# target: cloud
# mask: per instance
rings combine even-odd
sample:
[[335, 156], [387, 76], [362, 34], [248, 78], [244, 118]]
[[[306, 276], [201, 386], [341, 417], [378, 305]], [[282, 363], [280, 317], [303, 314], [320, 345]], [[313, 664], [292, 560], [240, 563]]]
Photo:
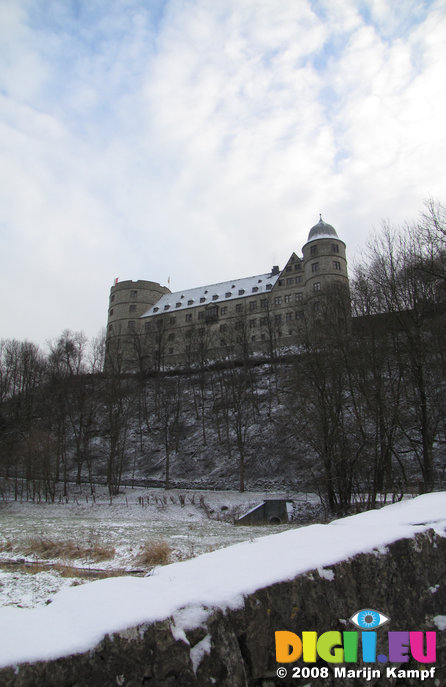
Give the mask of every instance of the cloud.
[[0, 99], [0, 147], [3, 161], [0, 170], [0, 264], [3, 280], [1, 311], [7, 313], [3, 335], [44, 340], [68, 327], [94, 334], [106, 322], [107, 292], [114, 277], [152, 279], [166, 284], [168, 275], [177, 289], [265, 271], [274, 263], [283, 264], [292, 250], [299, 250], [320, 211], [347, 242], [350, 256], [364, 243], [367, 233], [387, 217], [398, 222], [415, 216], [427, 194], [441, 198], [444, 157], [442, 72], [445, 61], [446, 10], [443, 2], [336, 1], [207, 0], [143, 2], [139, 0], [93, 0], [89, 3], [10, 0], [0, 6]]

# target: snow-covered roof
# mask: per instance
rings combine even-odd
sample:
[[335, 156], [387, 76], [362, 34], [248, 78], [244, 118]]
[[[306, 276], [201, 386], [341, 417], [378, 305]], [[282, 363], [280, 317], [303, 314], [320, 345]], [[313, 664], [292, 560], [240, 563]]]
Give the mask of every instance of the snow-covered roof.
[[157, 568], [150, 577], [140, 578], [130, 577], [110, 578], [63, 590], [57, 594], [49, 605], [31, 609], [5, 607], [0, 609], [0, 666], [11, 665], [27, 661], [45, 660], [90, 650], [108, 634], [144, 623], [162, 620], [173, 616], [177, 633], [181, 631], [181, 614], [186, 613], [190, 628], [195, 627], [215, 608], [241, 608], [245, 596], [274, 583], [293, 579], [300, 574], [317, 568], [326, 579], [333, 579], [331, 572], [322, 570], [357, 554], [382, 548], [399, 539], [408, 538], [432, 528], [441, 536], [445, 536], [446, 522], [446, 491], [425, 495], [376, 510], [337, 520], [328, 524], [318, 524], [288, 530], [279, 534], [259, 538], [214, 551], [189, 560]]
[[270, 273], [236, 279], [214, 284], [171, 293], [164, 294], [154, 305], [140, 317], [143, 318], [167, 312], [173, 312], [184, 309], [216, 303], [221, 304], [227, 301], [251, 296], [256, 294], [269, 292], [273, 287], [280, 276], [280, 272], [274, 275]]
[[323, 221], [321, 214], [320, 219], [318, 223], [311, 228], [308, 237], [307, 242], [311, 242], [309, 241], [322, 238], [338, 238], [337, 232], [333, 226]]

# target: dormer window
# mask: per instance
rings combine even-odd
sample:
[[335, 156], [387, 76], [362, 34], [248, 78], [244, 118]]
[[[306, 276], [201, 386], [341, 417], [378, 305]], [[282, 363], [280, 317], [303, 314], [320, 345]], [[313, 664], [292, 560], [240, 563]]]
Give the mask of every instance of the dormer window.
[[218, 299], [219, 298], [218, 294], [214, 294], [212, 297], [212, 301], [213, 299], [214, 301]]
[[182, 303], [181, 305], [181, 302], [177, 302], [176, 305], [177, 308], [181, 307]]
[[228, 298], [232, 296], [232, 293], [230, 292], [226, 292], [225, 295], [226, 298]]
[[159, 307], [154, 307], [153, 310], [153, 312], [157, 312], [159, 311]]
[[164, 310], [166, 311], [166, 310], [170, 309], [170, 304], [168, 304], [164, 306]]
[[256, 286], [252, 287], [252, 292], [258, 292], [258, 288], [259, 287]]
[[189, 299], [187, 303], [189, 306], [192, 305], [193, 305], [194, 301], [193, 299]]
[[204, 297], [200, 297], [200, 303], [202, 303], [206, 301], [206, 298]]
[[239, 289], [238, 294], [239, 295], [243, 295], [245, 292], [245, 290], [243, 289]]
[[266, 290], [271, 290], [272, 288], [272, 284], [268, 283], [267, 285], [266, 283]]

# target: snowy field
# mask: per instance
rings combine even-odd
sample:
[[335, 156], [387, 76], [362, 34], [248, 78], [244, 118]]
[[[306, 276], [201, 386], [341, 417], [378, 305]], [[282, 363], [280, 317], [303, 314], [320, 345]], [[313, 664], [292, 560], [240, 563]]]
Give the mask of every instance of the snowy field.
[[60, 589], [90, 581], [95, 577], [129, 573], [143, 575], [153, 567], [147, 560], [141, 561], [141, 551], [160, 542], [168, 552], [168, 562], [181, 561], [215, 549], [296, 527], [295, 522], [285, 525], [246, 527], [232, 525], [234, 517], [243, 513], [266, 498], [291, 498], [296, 512], [304, 516], [317, 508], [317, 498], [299, 494], [252, 492], [243, 494], [232, 492], [171, 490], [132, 488], [126, 489], [111, 501], [104, 488], [96, 488], [94, 502], [87, 488], [73, 487], [68, 498], [54, 504], [10, 501], [0, 501], [0, 606], [10, 605], [27, 608], [47, 604]]
[[[290, 579], [305, 571], [316, 569], [327, 579], [334, 579], [335, 572], [328, 567], [359, 553], [383, 549], [392, 542], [432, 528], [441, 536], [446, 536], [446, 491], [425, 495], [380, 509], [341, 519], [329, 523], [289, 529], [272, 536], [258, 537], [187, 560], [155, 568], [150, 576], [141, 578], [125, 576], [101, 580], [63, 590], [47, 605], [29, 609], [9, 606], [0, 609], [0, 666], [41, 659], [54, 658], [91, 649], [108, 633], [116, 632], [143, 623], [173, 617], [174, 629], [178, 636], [187, 628], [197, 627], [214, 608], [236, 608], [242, 605], [244, 596], [279, 581]], [[446, 615], [434, 617], [435, 625], [440, 629], [446, 626]]]

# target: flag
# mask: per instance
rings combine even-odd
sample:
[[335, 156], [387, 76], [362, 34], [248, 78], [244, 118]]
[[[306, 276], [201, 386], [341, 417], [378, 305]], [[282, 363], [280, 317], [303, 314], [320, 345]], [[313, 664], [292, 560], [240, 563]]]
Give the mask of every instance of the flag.
[[116, 277], [114, 281], [114, 285], [116, 285], [118, 283], [119, 277]]

